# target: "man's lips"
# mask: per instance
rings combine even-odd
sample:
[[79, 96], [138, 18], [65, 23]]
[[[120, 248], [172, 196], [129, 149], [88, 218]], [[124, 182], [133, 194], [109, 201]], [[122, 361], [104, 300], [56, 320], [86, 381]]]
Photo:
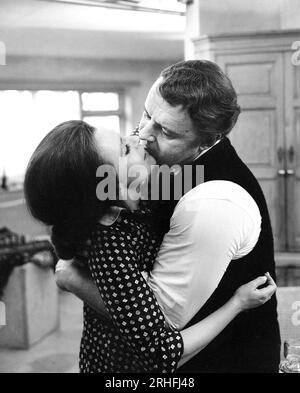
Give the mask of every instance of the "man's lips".
[[150, 149], [148, 148], [150, 147], [145, 146], [145, 154], [147, 154], [153, 156], [153, 155]]
[[151, 161], [152, 160], [153, 160], [153, 164], [150, 165], [152, 165], [156, 164], [156, 159], [154, 155], [154, 153], [153, 155], [149, 148], [145, 148], [145, 159], [147, 159]]

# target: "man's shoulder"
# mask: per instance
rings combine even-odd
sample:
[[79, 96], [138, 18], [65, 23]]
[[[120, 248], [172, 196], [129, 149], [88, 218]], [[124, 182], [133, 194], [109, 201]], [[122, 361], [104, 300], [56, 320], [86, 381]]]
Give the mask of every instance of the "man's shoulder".
[[[224, 210], [226, 209], [228, 213], [235, 211], [239, 211], [251, 216], [256, 221], [260, 221], [261, 215], [257, 204], [251, 195], [241, 186], [231, 181], [223, 180], [214, 180], [202, 183], [186, 193], [180, 200], [177, 206], [177, 209], [189, 209], [191, 206], [193, 210], [201, 207], [205, 210], [206, 206], [211, 207], [215, 205], [217, 207], [223, 206]], [[228, 210], [230, 205], [230, 211]]]
[[212, 180], [203, 182], [185, 193], [181, 199], [181, 201], [197, 199], [215, 199], [220, 200], [224, 199], [233, 201], [243, 199], [253, 200], [252, 196], [240, 185], [232, 181], [226, 180]]

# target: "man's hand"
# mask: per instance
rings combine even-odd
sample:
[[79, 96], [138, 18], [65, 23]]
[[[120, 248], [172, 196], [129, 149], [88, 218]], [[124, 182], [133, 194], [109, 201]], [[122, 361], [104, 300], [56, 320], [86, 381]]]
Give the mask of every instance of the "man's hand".
[[70, 260], [59, 260], [56, 266], [55, 277], [57, 286], [62, 290], [70, 292], [87, 304], [98, 314], [99, 319], [111, 323], [111, 318], [100, 295], [99, 291], [92, 278], [88, 269], [80, 264], [74, 259]]
[[72, 260], [62, 260], [60, 259], [56, 265], [55, 270], [55, 277], [56, 283], [59, 288], [64, 291], [72, 292], [72, 281], [74, 277], [75, 262], [72, 258]]

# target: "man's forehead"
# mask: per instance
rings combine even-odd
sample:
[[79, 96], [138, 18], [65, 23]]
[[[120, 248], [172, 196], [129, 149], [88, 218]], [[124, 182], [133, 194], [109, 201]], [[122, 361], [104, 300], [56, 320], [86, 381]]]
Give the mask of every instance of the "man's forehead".
[[181, 131], [188, 131], [192, 129], [192, 122], [186, 110], [183, 109], [181, 105], [176, 106], [172, 106], [165, 100], [164, 100], [159, 91], [159, 86], [161, 82], [161, 79], [158, 79], [153, 85], [150, 90], [145, 103], [145, 108], [149, 114], [149, 115], [153, 116], [155, 121], [159, 122], [163, 126], [169, 127], [175, 131], [177, 129]]

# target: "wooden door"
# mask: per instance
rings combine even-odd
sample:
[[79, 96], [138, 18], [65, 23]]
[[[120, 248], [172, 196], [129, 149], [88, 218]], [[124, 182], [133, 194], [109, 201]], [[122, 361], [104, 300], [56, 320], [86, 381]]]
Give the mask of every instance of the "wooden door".
[[286, 148], [286, 168], [287, 200], [287, 251], [300, 251], [300, 65], [294, 65], [291, 60], [292, 56], [291, 52], [285, 53], [285, 118]]
[[230, 78], [237, 92], [239, 101], [242, 111], [236, 126], [231, 133], [230, 138], [238, 153], [257, 178], [264, 192], [267, 201], [272, 223], [276, 250], [284, 250], [287, 242], [286, 215], [285, 177], [282, 171], [284, 167], [284, 152], [286, 148], [286, 143], [284, 131], [284, 74], [283, 70], [284, 58], [282, 54], [270, 52], [263, 53], [216, 55], [216, 61], [225, 71]]

